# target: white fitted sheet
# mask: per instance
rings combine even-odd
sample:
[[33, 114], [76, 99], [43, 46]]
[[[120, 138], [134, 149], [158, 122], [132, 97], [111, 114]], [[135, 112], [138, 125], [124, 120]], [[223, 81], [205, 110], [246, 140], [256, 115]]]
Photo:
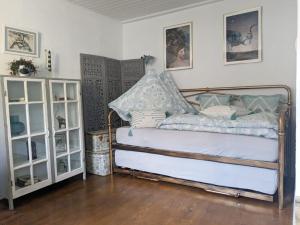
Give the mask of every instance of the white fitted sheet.
[[241, 135], [227, 134], [203, 132], [168, 130], [153, 128], [139, 128], [133, 129], [133, 136], [128, 136], [129, 127], [122, 127], [117, 129], [116, 136], [117, 143], [131, 145], [169, 150], [174, 150], [186, 152], [201, 153], [210, 155], [231, 157], [235, 158], [275, 162], [278, 158], [278, 142], [277, 140], [260, 137]]
[[178, 178], [212, 184], [221, 186], [252, 190], [268, 194], [274, 194], [277, 189], [277, 171], [275, 170], [228, 164], [198, 160], [165, 156], [161, 155], [120, 150], [116, 150], [115, 155], [115, 162], [117, 166], [129, 168], [137, 170], [159, 174]]

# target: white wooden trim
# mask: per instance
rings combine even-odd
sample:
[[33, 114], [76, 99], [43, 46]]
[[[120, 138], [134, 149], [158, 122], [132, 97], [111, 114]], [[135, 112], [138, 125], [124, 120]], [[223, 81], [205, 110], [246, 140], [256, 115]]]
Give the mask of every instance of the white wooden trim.
[[[83, 154], [84, 156], [83, 131], [82, 114], [80, 96], [81, 96], [79, 87], [80, 83], [79, 81], [59, 80], [49, 80], [50, 94], [51, 114], [52, 126], [53, 148], [54, 157], [55, 183], [81, 173], [85, 174], [84, 163], [84, 159]], [[66, 128], [56, 131], [54, 127], [55, 124], [54, 105], [58, 103], [64, 104], [65, 110]], [[59, 155], [56, 154], [55, 138], [55, 134], [64, 132], [66, 135], [67, 152]], [[77, 121], [78, 125], [77, 127], [69, 128], [69, 124], [68, 103], [77, 103]], [[64, 101], [53, 101], [53, 94], [52, 96], [53, 88], [53, 84], [57, 83], [63, 84], [64, 92]], [[79, 136], [79, 149], [71, 152], [70, 149], [70, 131], [74, 130], [78, 130]], [[62, 157], [67, 157], [68, 163], [68, 172], [58, 175], [57, 172], [57, 159]], [[76, 100], [67, 100], [67, 84], [76, 84]], [[71, 155], [75, 153], [80, 153], [80, 168], [76, 169], [72, 171], [71, 168]]]
[[[49, 144], [48, 125], [47, 118], [48, 120], [47, 111], [47, 105], [45, 85], [45, 80], [41, 79], [27, 78], [22, 78], [4, 77], [4, 91], [6, 92], [5, 99], [6, 114], [7, 132], [9, 159], [10, 174], [12, 194], [12, 198], [16, 198], [34, 191], [46, 186], [52, 183], [51, 169], [50, 164], [50, 153]], [[15, 137], [11, 137], [10, 114], [10, 107], [8, 95], [8, 87], [7, 83], [10, 81], [19, 81], [23, 83], [24, 87], [24, 94], [25, 100], [23, 105], [25, 106], [26, 124], [27, 134]], [[44, 131], [39, 133], [35, 133], [31, 134], [30, 127], [29, 105], [28, 92], [28, 82], [36, 82], [40, 83], [41, 87], [42, 102], [40, 102], [43, 106]], [[28, 142], [28, 153], [29, 159], [28, 163], [18, 166], [14, 167], [13, 160], [13, 156], [12, 141], [14, 141], [22, 138], [26, 138]], [[34, 162], [32, 158], [32, 153], [31, 138], [37, 136], [43, 136], [45, 143], [46, 158]], [[20, 169], [29, 167], [31, 179], [31, 185], [20, 189], [16, 189], [14, 171]], [[41, 182], [34, 184], [34, 175], [33, 166], [40, 163], [46, 163], [47, 171], [47, 179]]]

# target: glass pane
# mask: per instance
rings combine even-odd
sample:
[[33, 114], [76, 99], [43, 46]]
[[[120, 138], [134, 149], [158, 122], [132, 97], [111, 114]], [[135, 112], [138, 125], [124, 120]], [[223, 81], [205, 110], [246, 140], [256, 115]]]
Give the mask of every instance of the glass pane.
[[8, 81], [7, 84], [8, 98], [9, 102], [24, 102], [25, 100], [24, 83], [23, 81]]
[[52, 91], [53, 101], [63, 101], [65, 100], [64, 91], [64, 84], [62, 83], [52, 83]]
[[15, 177], [15, 181], [16, 189], [20, 189], [25, 187], [31, 185], [31, 178], [30, 171], [30, 167], [24, 167], [26, 168], [19, 169], [14, 172]]
[[12, 137], [16, 136], [23, 135], [27, 134], [26, 112], [26, 108], [25, 105], [11, 105], [9, 106], [10, 114], [10, 119], [11, 131], [11, 135]]
[[58, 155], [63, 154], [67, 152], [67, 145], [66, 138], [66, 134], [65, 132], [63, 133], [59, 133], [55, 134], [55, 143], [56, 155]]
[[79, 130], [71, 130], [73, 131], [69, 131], [69, 145], [71, 153], [73, 151], [80, 150], [80, 144], [79, 139], [80, 141], [79, 134]]
[[80, 152], [72, 154], [70, 156], [71, 165], [71, 169], [72, 171], [81, 167], [81, 161]]
[[28, 100], [29, 102], [36, 101], [43, 101], [42, 88], [42, 83], [40, 82], [28, 82], [27, 84], [28, 96]]
[[46, 147], [45, 136], [43, 135], [44, 136], [40, 136], [32, 137], [31, 140], [32, 158], [33, 161], [43, 160], [41, 159], [46, 159]]
[[47, 164], [47, 162], [42, 163], [38, 164], [37, 164], [33, 166], [33, 173], [34, 179], [34, 183], [38, 183], [48, 179]]
[[77, 100], [77, 85], [75, 84], [66, 84], [67, 92], [67, 100]]
[[65, 173], [68, 172], [68, 157], [66, 156], [62, 157], [57, 159], [57, 175], [60, 175]]
[[69, 128], [73, 128], [78, 127], [78, 103], [68, 103], [68, 124]]
[[43, 132], [45, 131], [44, 126], [44, 117], [43, 108], [43, 104], [30, 104], [29, 107], [30, 128], [31, 135], [33, 133]]
[[53, 106], [53, 112], [55, 121], [53, 122], [55, 123], [54, 126], [55, 130], [65, 129], [66, 128], [65, 111], [65, 104], [63, 103], [55, 103]]
[[13, 140], [12, 143], [12, 147], [13, 161], [14, 167], [20, 166], [20, 165], [24, 164], [29, 163], [29, 155], [28, 144], [28, 140], [26, 137], [25, 139]]

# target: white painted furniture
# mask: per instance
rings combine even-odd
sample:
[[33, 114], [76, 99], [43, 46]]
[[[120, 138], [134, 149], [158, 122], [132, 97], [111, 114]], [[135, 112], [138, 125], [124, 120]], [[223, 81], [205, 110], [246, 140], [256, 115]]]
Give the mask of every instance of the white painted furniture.
[[[57, 182], [73, 176], [83, 172], [83, 136], [81, 109], [80, 93], [79, 88], [80, 84], [78, 81], [60, 80], [49, 80], [50, 94], [51, 116], [51, 123], [53, 144], [54, 166], [55, 170], [54, 173], [55, 181]], [[59, 123], [59, 118], [65, 118], [65, 124]]]
[[[5, 170], [8, 175], [5, 194], [9, 202], [10, 209], [14, 209], [13, 202], [14, 199], [70, 177], [82, 173], [85, 180], [84, 152], [82, 116], [81, 104], [80, 83], [78, 80], [57, 80], [33, 78], [28, 78], [12, 77], [2, 77], [2, 93], [4, 97], [3, 105], [5, 125], [4, 123], [6, 148], [1, 149], [1, 157], [6, 156], [7, 160], [7, 164]], [[64, 125], [58, 123], [59, 120], [65, 121]]]

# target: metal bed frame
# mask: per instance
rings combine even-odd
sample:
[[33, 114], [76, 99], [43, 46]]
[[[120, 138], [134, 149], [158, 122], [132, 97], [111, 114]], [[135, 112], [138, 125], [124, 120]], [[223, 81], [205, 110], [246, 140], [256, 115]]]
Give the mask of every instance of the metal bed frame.
[[[112, 174], [117, 173], [128, 174], [136, 177], [158, 181], [162, 181], [185, 185], [200, 188], [207, 191], [236, 197], [240, 197], [240, 196], [273, 202], [275, 196], [253, 191], [214, 185], [193, 181], [175, 178], [152, 173], [139, 171], [128, 168], [124, 168], [116, 166], [114, 158], [115, 149], [154, 154], [175, 157], [210, 161], [238, 165], [262, 168], [277, 170], [278, 172], [278, 187], [277, 192], [279, 207], [281, 210], [284, 206], [284, 187], [285, 165], [287, 130], [291, 115], [291, 89], [285, 85], [262, 85], [258, 86], [248, 86], [228, 87], [181, 89], [180, 91], [184, 96], [187, 99], [199, 94], [210, 93], [216, 93], [220, 91], [226, 91], [269, 89], [279, 89], [287, 91], [287, 101], [284, 105], [283, 109], [280, 110], [278, 121], [278, 162], [272, 162], [253, 160], [240, 159], [229, 157], [214, 156], [198, 153], [184, 152], [150, 148], [137, 146], [119, 144], [117, 143], [112, 143], [112, 116], [115, 111], [111, 111], [108, 116], [110, 156], [110, 162]], [[225, 93], [217, 93], [221, 95]]]

